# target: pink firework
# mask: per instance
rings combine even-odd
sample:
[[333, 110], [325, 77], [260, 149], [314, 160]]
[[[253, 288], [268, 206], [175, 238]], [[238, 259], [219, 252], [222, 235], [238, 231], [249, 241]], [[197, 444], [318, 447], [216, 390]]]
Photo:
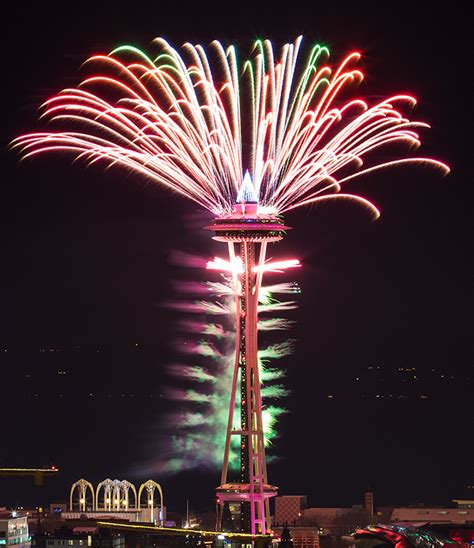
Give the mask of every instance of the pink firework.
[[[412, 108], [417, 101], [409, 95], [395, 95], [371, 106], [360, 98], [341, 103], [341, 96], [347, 87], [362, 80], [364, 75], [355, 66], [360, 58], [360, 53], [352, 52], [334, 69], [326, 64], [328, 49], [318, 45], [312, 48], [305, 64], [297, 65], [302, 37], [293, 43], [284, 45], [278, 60], [269, 40], [255, 42], [251, 59], [239, 66], [234, 46], [225, 47], [215, 40], [207, 50], [199, 45], [184, 44], [180, 53], [161, 38], [154, 40], [159, 52], [154, 58], [131, 46], [120, 46], [109, 54], [92, 56], [85, 64], [94, 72], [76, 88], [66, 89], [43, 104], [42, 118], [67, 129], [24, 135], [13, 142], [24, 158], [45, 152], [64, 151], [91, 164], [101, 161], [109, 166], [120, 165], [185, 196], [217, 215], [232, 213], [236, 201], [258, 201], [260, 213], [281, 214], [300, 206], [328, 199], [355, 199], [378, 216], [378, 209], [364, 198], [340, 192], [342, 186], [356, 177], [381, 169], [407, 163], [428, 163], [447, 173], [450, 168], [435, 159], [412, 157], [377, 163], [377, 151], [394, 143], [404, 143], [410, 150], [420, 145], [418, 129], [429, 127], [426, 123], [408, 120], [402, 110]], [[369, 157], [376, 160], [366, 164]]]

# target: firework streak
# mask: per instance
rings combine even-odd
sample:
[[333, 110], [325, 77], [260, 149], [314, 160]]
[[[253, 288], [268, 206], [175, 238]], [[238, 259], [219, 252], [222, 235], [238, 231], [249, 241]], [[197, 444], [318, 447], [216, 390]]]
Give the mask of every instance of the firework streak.
[[[91, 164], [101, 161], [108, 166], [120, 165], [193, 200], [216, 215], [231, 213], [244, 194], [258, 200], [260, 213], [281, 214], [300, 206], [325, 200], [346, 199], [355, 200], [378, 216], [378, 209], [364, 198], [340, 192], [341, 186], [355, 178], [386, 167], [409, 163], [431, 164], [447, 173], [448, 167], [437, 160], [413, 157], [377, 162], [379, 149], [401, 142], [412, 150], [420, 144], [417, 129], [429, 127], [426, 123], [410, 121], [400, 112], [403, 107], [413, 108], [416, 99], [407, 95], [396, 95], [373, 105], [359, 98], [343, 102], [341, 98], [348, 86], [361, 81], [364, 74], [354, 67], [360, 57], [360, 53], [352, 52], [334, 70], [327, 65], [328, 49], [318, 45], [313, 47], [304, 66], [297, 65], [302, 37], [293, 43], [284, 45], [278, 60], [269, 41], [255, 41], [250, 61], [239, 65], [235, 46], [225, 48], [217, 40], [206, 50], [200, 45], [183, 44], [181, 54], [160, 37], [153, 41], [159, 52], [153, 57], [132, 46], [120, 46], [107, 55], [95, 55], [86, 62], [86, 67], [94, 72], [76, 88], [68, 88], [44, 103], [41, 117], [68, 129], [24, 135], [13, 142], [24, 158], [44, 152], [64, 151]], [[373, 158], [372, 163], [366, 164], [366, 157]]]

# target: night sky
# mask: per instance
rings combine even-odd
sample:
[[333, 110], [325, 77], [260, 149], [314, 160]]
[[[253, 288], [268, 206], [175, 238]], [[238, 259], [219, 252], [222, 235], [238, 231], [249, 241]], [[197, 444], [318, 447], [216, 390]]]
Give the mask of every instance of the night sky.
[[[172, 343], [177, 315], [164, 306], [173, 290], [172, 281], [200, 275], [199, 271], [184, 271], [170, 259], [175, 250], [212, 257], [220, 249], [199, 226], [209, 219], [192, 204], [122, 171], [74, 166], [69, 158], [49, 156], [21, 163], [7, 143], [19, 134], [42, 127], [35, 111], [42, 101], [64, 87], [79, 83], [81, 63], [89, 56], [128, 42], [145, 48], [159, 34], [177, 45], [186, 40], [236, 42], [244, 53], [255, 37], [269, 37], [276, 45], [304, 33], [306, 44], [317, 41], [329, 46], [333, 63], [352, 49], [362, 50], [365, 81], [355, 93], [373, 99], [399, 92], [412, 92], [420, 101], [413, 117], [430, 122], [433, 128], [423, 133], [422, 154], [444, 160], [453, 168], [449, 177], [418, 167], [399, 169], [354, 182], [349, 190], [371, 199], [382, 211], [382, 218], [374, 223], [360, 210], [341, 204], [308, 209], [286, 217], [293, 229], [272, 255], [299, 257], [305, 267], [295, 277], [302, 289], [292, 335], [297, 341], [295, 354], [283, 361], [291, 394], [286, 403], [290, 410], [280, 423], [280, 437], [273, 452], [280, 460], [270, 465], [270, 478], [283, 494], [308, 494], [312, 506], [361, 504], [364, 489], [374, 489], [376, 504], [447, 503], [454, 498], [473, 497], [472, 390], [472, 260], [468, 160], [471, 155], [472, 104], [469, 89], [470, 66], [466, 66], [472, 32], [469, 13], [454, 1], [436, 9], [432, 3], [352, 4], [290, 3], [280, 12], [274, 2], [215, 4], [205, 2], [163, 3], [104, 2], [56, 3], [23, 2], [10, 5], [2, 34], [3, 99], [1, 161], [2, 267], [0, 271], [0, 399], [2, 406], [0, 466], [57, 464], [62, 473], [42, 488], [34, 488], [29, 480], [0, 480], [0, 505], [31, 504], [67, 498], [69, 484], [83, 476], [94, 482], [108, 477], [147, 480], [146, 465], [163, 450], [160, 425], [170, 404], [162, 395], [169, 382], [164, 367], [177, 358]], [[186, 497], [194, 508], [211, 507], [218, 470], [159, 478], [171, 509], [184, 510]]]

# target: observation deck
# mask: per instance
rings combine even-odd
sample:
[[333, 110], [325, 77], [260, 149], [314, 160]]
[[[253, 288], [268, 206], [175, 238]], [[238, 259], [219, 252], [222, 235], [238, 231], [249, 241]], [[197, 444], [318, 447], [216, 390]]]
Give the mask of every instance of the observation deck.
[[216, 493], [218, 498], [226, 502], [236, 502], [249, 501], [252, 495], [254, 500], [259, 500], [263, 495], [263, 499], [268, 499], [277, 495], [279, 489], [275, 486], [267, 484], [263, 484], [262, 486], [255, 484], [253, 490], [251, 489], [251, 485], [247, 483], [225, 483], [216, 488]]
[[207, 229], [215, 232], [214, 240], [226, 242], [275, 242], [281, 240], [286, 232], [290, 227], [286, 226], [277, 215], [258, 213], [258, 204], [254, 203], [244, 202], [235, 206], [235, 212], [233, 213], [216, 218], [212, 224], [205, 227]]

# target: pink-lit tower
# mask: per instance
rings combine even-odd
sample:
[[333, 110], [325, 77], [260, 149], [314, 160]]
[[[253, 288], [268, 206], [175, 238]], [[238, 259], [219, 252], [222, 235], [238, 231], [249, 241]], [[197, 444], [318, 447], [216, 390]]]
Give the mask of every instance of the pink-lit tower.
[[[259, 213], [257, 202], [245, 201], [237, 205], [233, 214], [217, 218], [212, 225], [205, 227], [215, 232], [213, 239], [227, 243], [236, 297], [236, 350], [224, 455], [220, 486], [216, 488], [218, 507], [221, 516], [224, 503], [240, 503], [241, 531], [266, 534], [270, 527], [269, 499], [277, 494], [277, 488], [268, 483], [262, 415], [262, 404], [258, 358], [258, 297], [262, 279], [268, 243], [279, 241], [287, 228], [278, 217]], [[229, 481], [229, 461], [232, 436], [240, 437], [240, 478], [236, 481]], [[234, 427], [234, 413], [240, 411], [240, 428]]]

